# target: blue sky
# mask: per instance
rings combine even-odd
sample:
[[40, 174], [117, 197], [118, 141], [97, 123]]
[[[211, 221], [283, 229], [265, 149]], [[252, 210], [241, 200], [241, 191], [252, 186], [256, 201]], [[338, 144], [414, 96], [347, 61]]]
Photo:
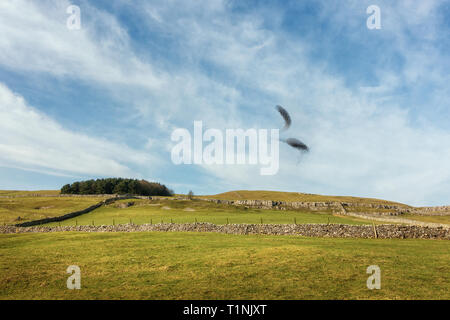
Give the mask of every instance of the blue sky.
[[[424, 1], [210, 1], [51, 1], [2, 0], [0, 6], [0, 189], [56, 189], [66, 183], [81, 179], [116, 176], [141, 178], [159, 181], [179, 192], [193, 191], [197, 194], [210, 194], [236, 189], [260, 189], [385, 198], [415, 205], [450, 204], [450, 116], [449, 1], [434, 0]], [[278, 104], [285, 106], [294, 120], [288, 135], [301, 139], [311, 147], [310, 153], [301, 157], [286, 145], [280, 145], [280, 170], [276, 176], [259, 176], [259, 166], [242, 165], [205, 166], [171, 164], [171, 131], [179, 127], [192, 130], [194, 120], [202, 120], [205, 126], [224, 130], [228, 128], [281, 128], [282, 122], [274, 107]], [[66, 9], [73, 3], [81, 8], [81, 30], [68, 30]], [[368, 30], [366, 8], [375, 4], [381, 9], [381, 30]]]

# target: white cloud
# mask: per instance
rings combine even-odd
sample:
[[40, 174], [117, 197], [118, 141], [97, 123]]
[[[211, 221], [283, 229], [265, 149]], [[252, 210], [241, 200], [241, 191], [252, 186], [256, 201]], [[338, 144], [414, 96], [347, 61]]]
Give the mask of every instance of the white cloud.
[[0, 134], [1, 138], [0, 145], [0, 165], [9, 167], [27, 169], [45, 173], [52, 172], [56, 175], [83, 174], [88, 175], [119, 176], [137, 176], [138, 174], [131, 169], [130, 165], [146, 166], [155, 163], [155, 159], [144, 153], [131, 149], [126, 146], [110, 142], [100, 138], [94, 138], [64, 129], [56, 122], [42, 113], [28, 105], [21, 96], [15, 94], [8, 88], [0, 82]]
[[[66, 20], [69, 16], [65, 10], [72, 4], [68, 1], [37, 1], [17, 0], [17, 1], [0, 1], [0, 28], [2, 35], [0, 39], [0, 63], [3, 67], [16, 71], [22, 71], [45, 72], [56, 76], [78, 78], [85, 81], [92, 81], [107, 84], [133, 85], [151, 89], [158, 88], [164, 81], [163, 76], [157, 75], [150, 65], [143, 63], [132, 54], [129, 47], [129, 39], [127, 33], [122, 29], [113, 16], [85, 4], [81, 9], [82, 28], [78, 30], [69, 30], [66, 26]], [[97, 28], [102, 28], [108, 26], [100, 32]], [[92, 15], [96, 19], [87, 19]]]
[[[9, 70], [51, 75], [60, 79], [69, 78], [108, 88], [111, 94], [138, 113], [134, 115], [130, 111], [130, 119], [140, 121], [157, 118], [156, 126], [161, 130], [168, 132], [167, 122], [184, 120], [186, 114], [199, 117], [207, 115], [211, 107], [215, 108], [215, 114], [210, 116], [211, 122], [224, 123], [216, 117], [225, 116], [237, 106], [235, 100], [239, 94], [235, 89], [189, 68], [175, 67], [173, 71], [166, 70], [163, 64], [152, 59], [152, 52], [149, 51], [145, 61], [133, 51], [129, 36], [113, 15], [99, 10], [84, 1], [81, 6], [82, 30], [68, 30], [66, 26], [67, 13], [66, 8], [71, 4], [68, 0], [61, 1], [49, 0], [38, 2], [25, 0], [1, 1], [0, 6], [0, 66]], [[148, 13], [152, 20], [158, 17], [158, 11], [149, 8]], [[213, 2], [205, 7], [214, 9], [221, 2]], [[157, 21], [163, 22], [160, 17]]]

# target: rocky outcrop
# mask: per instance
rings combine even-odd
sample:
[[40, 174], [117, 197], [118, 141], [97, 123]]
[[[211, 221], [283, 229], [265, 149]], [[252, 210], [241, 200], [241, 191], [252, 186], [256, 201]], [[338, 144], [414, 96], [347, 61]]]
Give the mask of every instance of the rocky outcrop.
[[438, 216], [450, 215], [450, 206], [437, 206], [435, 207], [431, 207], [411, 208], [408, 209], [404, 212], [411, 213], [421, 215], [440, 215]]
[[147, 232], [151, 231], [168, 232], [211, 232], [241, 235], [255, 234], [270, 235], [294, 235], [312, 237], [355, 238], [379, 238], [384, 239], [391, 238], [404, 239], [408, 238], [412, 239], [441, 239], [450, 240], [450, 230], [442, 228], [433, 228], [418, 226], [388, 225], [380, 225], [376, 226], [364, 225], [320, 224], [238, 224], [216, 225], [209, 223], [192, 223], [190, 224], [150, 224], [136, 225], [132, 224], [107, 226], [80, 226], [46, 227], [39, 226], [24, 228], [9, 226], [0, 226], [0, 233], [25, 233], [48, 232], [65, 232], [69, 231], [84, 232]]
[[[366, 209], [372, 210], [373, 214], [385, 216], [397, 216], [408, 213], [423, 215], [450, 215], [450, 206], [424, 207], [418, 208], [402, 205], [374, 203], [348, 202], [338, 202], [334, 201], [326, 202], [289, 202], [281, 201], [259, 200], [227, 200], [213, 199], [197, 198], [200, 200], [213, 202], [218, 204], [222, 204], [262, 209], [287, 210], [303, 209], [307, 210], [316, 211], [330, 210], [335, 213], [344, 214], [348, 212], [362, 212]], [[380, 210], [378, 212], [374, 210]]]
[[222, 204], [238, 206], [242, 206], [251, 208], [268, 209], [282, 210], [291, 209], [308, 209], [318, 211], [326, 209], [333, 209], [338, 211], [343, 210], [339, 202], [288, 202], [282, 201], [260, 200], [231, 200], [209, 199], [199, 199], [202, 200], [212, 202], [218, 204]]
[[374, 209], [391, 210], [396, 213], [409, 207], [406, 206], [381, 204], [363, 203], [341, 202], [334, 201], [324, 202], [291, 202], [281, 201], [259, 200], [230, 200], [208, 199], [199, 199], [201, 200], [213, 202], [219, 204], [223, 204], [239, 206], [244, 206], [253, 208], [281, 210], [292, 209], [305, 209], [315, 211], [331, 210], [335, 212], [342, 213], [358, 208], [359, 209], [363, 208]]

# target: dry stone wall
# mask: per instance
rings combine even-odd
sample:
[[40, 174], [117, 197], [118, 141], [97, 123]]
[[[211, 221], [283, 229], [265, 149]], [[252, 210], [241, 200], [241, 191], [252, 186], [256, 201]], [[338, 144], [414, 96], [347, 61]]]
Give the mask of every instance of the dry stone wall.
[[408, 238], [419, 239], [437, 239], [450, 240], [450, 230], [442, 228], [432, 228], [419, 226], [385, 225], [372, 226], [364, 225], [322, 224], [241, 224], [216, 225], [209, 223], [193, 223], [191, 224], [148, 224], [138, 225], [132, 224], [109, 226], [78, 226], [46, 227], [40, 226], [28, 227], [0, 226], [0, 233], [6, 234], [13, 233], [63, 232], [73, 231], [80, 232], [147, 232], [151, 231], [168, 232], [210, 232], [240, 235], [256, 234], [269, 235], [292, 235], [312, 237], [355, 238], [379, 238], [384, 239], [391, 238], [404, 239]]

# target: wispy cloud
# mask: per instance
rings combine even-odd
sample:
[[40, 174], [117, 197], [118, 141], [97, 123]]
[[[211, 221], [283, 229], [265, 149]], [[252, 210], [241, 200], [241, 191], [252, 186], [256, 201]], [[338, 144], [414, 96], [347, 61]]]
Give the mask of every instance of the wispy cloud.
[[52, 173], [56, 175], [71, 175], [76, 174], [114, 176], [138, 176], [128, 165], [144, 165], [155, 162], [148, 154], [131, 149], [126, 146], [110, 142], [104, 139], [91, 137], [64, 129], [56, 122], [27, 104], [22, 97], [12, 92], [4, 85], [0, 83], [0, 134], [2, 138], [0, 142], [0, 165], [31, 170], [44, 173]]
[[128, 35], [124, 29], [119, 25], [114, 17], [87, 4], [83, 8], [83, 27], [79, 30], [69, 30], [66, 26], [66, 9], [72, 4], [68, 1], [33, 1], [20, 0], [16, 1], [1, 1], [0, 6], [0, 28], [2, 35], [0, 42], [0, 63], [6, 68], [16, 71], [39, 72], [48, 73], [55, 76], [77, 78], [83, 81], [98, 82], [105, 85], [110, 84], [140, 86], [147, 88], [158, 88], [164, 81], [163, 77], [156, 74], [149, 64], [145, 64], [135, 57], [128, 44], [129, 40]]

